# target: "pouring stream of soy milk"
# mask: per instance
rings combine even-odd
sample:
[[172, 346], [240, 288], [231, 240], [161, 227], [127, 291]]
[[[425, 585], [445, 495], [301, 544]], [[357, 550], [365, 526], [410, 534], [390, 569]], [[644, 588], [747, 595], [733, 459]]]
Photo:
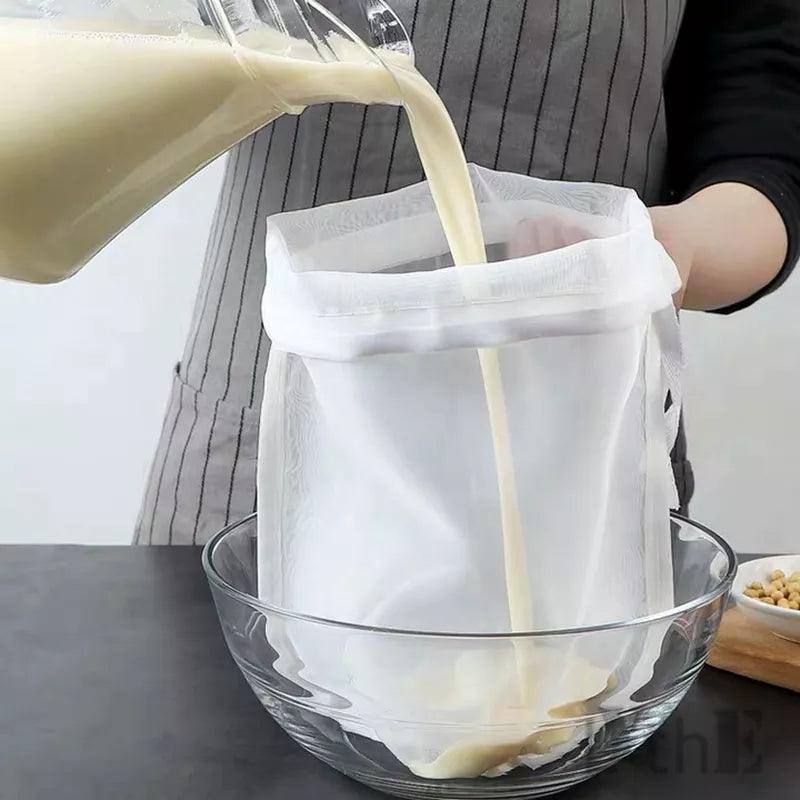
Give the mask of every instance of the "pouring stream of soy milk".
[[[38, 282], [51, 282], [68, 276], [143, 212], [216, 156], [283, 113], [297, 113], [310, 104], [340, 101], [403, 104], [409, 115], [415, 140], [455, 264], [485, 264], [486, 255], [476, 203], [460, 141], [444, 105], [429, 83], [409, 64], [393, 59], [384, 66], [365, 56], [323, 63], [309, 45], [270, 31], [255, 31], [259, 38], [230, 46], [202, 37], [58, 29], [43, 21], [0, 22], [0, 63], [9, 65], [15, 77], [5, 86], [0, 131], [0, 275]], [[497, 470], [508, 607], [512, 632], [532, 629], [531, 604], [508, 421], [498, 351], [484, 348], [479, 354]], [[483, 774], [526, 752], [543, 752], [562, 740], [526, 730], [520, 737], [507, 742], [462, 741], [431, 763], [410, 765], [426, 777], [467, 777]], [[517, 644], [513, 653], [514, 690], [499, 703], [523, 711], [539, 707], [533, 694], [540, 666], [528, 645]], [[606, 688], [600, 671], [576, 681], [572, 700], [587, 699]], [[342, 41], [341, 46], [357, 50], [359, 46]]]
[[[428, 82], [417, 71], [395, 66], [393, 71], [401, 90], [404, 106], [408, 114], [414, 138], [428, 181], [431, 193], [456, 265], [479, 265], [486, 262], [486, 252], [475, 198], [460, 140], [444, 104]], [[508, 420], [498, 350], [481, 348], [478, 352], [483, 378], [494, 449], [500, 502], [508, 605], [512, 632], [532, 630], [531, 604], [527, 573], [523, 531], [519, 508]]]
[[[490, 710], [487, 722], [507, 728], [507, 732], [492, 736], [479, 735], [454, 743], [430, 762], [407, 765], [419, 776], [436, 779], [461, 778], [498, 775], [517, 765], [525, 756], [542, 757], [562, 746], [568, 748], [579, 728], [555, 722], [560, 718], [581, 716], [585, 710], [584, 701], [600, 696], [610, 685], [609, 673], [579, 659], [522, 639], [513, 641], [513, 651], [498, 659], [491, 675], [481, 670], [465, 680], [470, 689], [463, 701], [475, 702], [474, 687], [484, 682], [479, 691], [489, 694], [496, 688], [497, 708]], [[484, 265], [486, 254], [478, 210], [461, 143], [444, 104], [428, 82], [416, 70], [392, 66], [440, 220], [456, 265]], [[498, 349], [478, 349], [493, 445], [500, 505], [507, 602], [512, 633], [533, 630], [532, 606], [523, 529], [518, 500], [510, 432]], [[531, 720], [552, 720], [555, 726], [537, 730]]]

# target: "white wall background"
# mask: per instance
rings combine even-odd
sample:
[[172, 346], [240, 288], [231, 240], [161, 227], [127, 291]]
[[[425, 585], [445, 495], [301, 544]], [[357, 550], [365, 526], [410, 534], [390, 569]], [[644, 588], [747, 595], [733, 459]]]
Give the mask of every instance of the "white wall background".
[[[128, 543], [165, 408], [172, 366], [180, 358], [223, 164], [217, 162], [174, 193], [119, 238], [87, 268], [66, 283], [48, 287], [0, 284], [0, 541]], [[800, 379], [800, 274], [781, 291], [750, 310], [730, 318], [685, 314], [684, 325], [689, 363], [686, 379], [690, 447], [699, 485], [692, 516], [723, 533], [738, 549], [800, 552], [796, 503], [800, 495], [800, 415], [797, 401]]]
[[790, 278], [781, 290], [742, 312], [727, 317], [690, 313], [682, 315], [687, 364], [685, 377], [687, 429], [689, 450], [697, 481], [697, 492], [691, 510], [692, 517], [714, 528], [741, 551], [800, 553], [800, 520], [798, 516], [800, 491], [800, 270]]
[[223, 167], [221, 158], [176, 191], [121, 235], [76, 276], [58, 285], [30, 286], [0, 280], [0, 541], [114, 543], [129, 543], [165, 408], [172, 370], [182, 352]]

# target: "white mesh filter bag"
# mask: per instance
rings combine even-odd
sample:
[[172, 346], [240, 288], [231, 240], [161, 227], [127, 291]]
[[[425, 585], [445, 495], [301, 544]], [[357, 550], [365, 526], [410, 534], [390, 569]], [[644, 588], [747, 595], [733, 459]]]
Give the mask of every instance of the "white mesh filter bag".
[[[352, 623], [409, 630], [483, 633], [509, 632], [498, 480], [478, 348], [497, 349], [525, 544], [532, 617], [537, 630], [553, 630], [625, 620], [672, 607], [672, 573], [667, 512], [675, 497], [669, 458], [680, 409], [678, 328], [671, 297], [681, 284], [674, 266], [654, 237], [647, 210], [632, 191], [602, 185], [554, 182], [470, 167], [491, 264], [454, 267], [426, 182], [391, 194], [272, 217], [267, 236], [268, 281], [263, 303], [264, 325], [273, 343], [265, 386], [259, 458], [259, 570], [261, 598], [294, 612]], [[422, 656], [378, 643], [355, 645], [344, 636], [288, 627], [274, 644], [284, 663], [301, 664], [292, 677], [337, 694], [351, 705], [350, 717], [374, 720], [350, 727], [382, 741], [420, 775], [456, 744], [457, 733], [384, 730], [373, 721], [386, 713], [399, 720], [425, 717], [425, 702], [398, 688], [399, 672], [436, 673], [452, 684], [463, 671], [465, 654], [452, 647]], [[620, 654], [618, 644], [537, 656], [542, 711], [586, 696], [580, 680], [602, 684], [608, 702], [623, 701], [649, 678], [660, 644], [634, 633]], [[454, 719], [467, 719], [481, 701], [466, 692], [452, 701]], [[563, 659], [578, 659], [601, 672], [572, 679]], [[497, 675], [499, 666], [483, 653], [467, 669]], [[541, 763], [571, 744], [564, 742], [534, 759]], [[565, 575], [580, 591], [564, 591]], [[512, 767], [495, 764], [485, 774]]]

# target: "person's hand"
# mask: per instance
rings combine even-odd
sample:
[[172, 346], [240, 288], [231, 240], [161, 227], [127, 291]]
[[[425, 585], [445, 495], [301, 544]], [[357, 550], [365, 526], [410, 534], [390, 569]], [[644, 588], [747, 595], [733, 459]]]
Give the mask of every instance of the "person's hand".
[[[602, 234], [597, 231], [591, 231], [560, 219], [555, 217], [520, 222], [508, 247], [508, 258], [522, 257], [559, 249]], [[675, 296], [676, 306], [680, 306], [690, 274], [694, 256], [693, 236], [690, 222], [686, 217], [686, 209], [681, 205], [657, 207], [650, 210], [655, 235], [675, 263], [682, 282], [682, 289]]]
[[507, 248], [507, 257], [511, 259], [541, 254], [571, 245], [592, 237], [586, 230], [573, 223], [567, 222], [555, 216], [544, 216], [533, 220], [523, 220], [517, 226]]
[[[716, 309], [732, 305], [752, 296], [776, 276], [785, 260], [788, 247], [788, 235], [782, 217], [767, 197], [752, 187], [737, 183], [720, 183], [705, 188], [678, 204], [654, 207], [650, 211], [655, 236], [675, 262], [683, 287], [675, 296], [676, 306], [699, 310]], [[603, 235], [601, 229], [594, 229], [554, 216], [520, 223], [508, 248], [508, 258], [537, 254]]]
[[686, 206], [682, 204], [655, 207], [650, 209], [650, 213], [655, 237], [662, 245], [675, 264], [681, 280], [682, 286], [681, 290], [674, 295], [675, 306], [681, 308], [692, 269], [695, 256], [695, 235], [692, 222]]

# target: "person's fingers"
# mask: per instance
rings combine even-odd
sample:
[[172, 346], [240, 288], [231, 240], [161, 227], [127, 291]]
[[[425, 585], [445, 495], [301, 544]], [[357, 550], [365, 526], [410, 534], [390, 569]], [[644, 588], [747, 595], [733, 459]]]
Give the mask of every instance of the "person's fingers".
[[533, 220], [523, 220], [517, 225], [512, 238], [508, 245], [508, 258], [518, 258], [543, 253], [571, 245], [591, 237], [586, 231], [573, 224], [567, 223], [554, 217], [544, 217]]
[[691, 233], [692, 226], [688, 222], [680, 205], [650, 208], [650, 214], [655, 238], [660, 242], [675, 265], [681, 279], [682, 287], [673, 299], [677, 308], [682, 306], [694, 259], [694, 245]]

